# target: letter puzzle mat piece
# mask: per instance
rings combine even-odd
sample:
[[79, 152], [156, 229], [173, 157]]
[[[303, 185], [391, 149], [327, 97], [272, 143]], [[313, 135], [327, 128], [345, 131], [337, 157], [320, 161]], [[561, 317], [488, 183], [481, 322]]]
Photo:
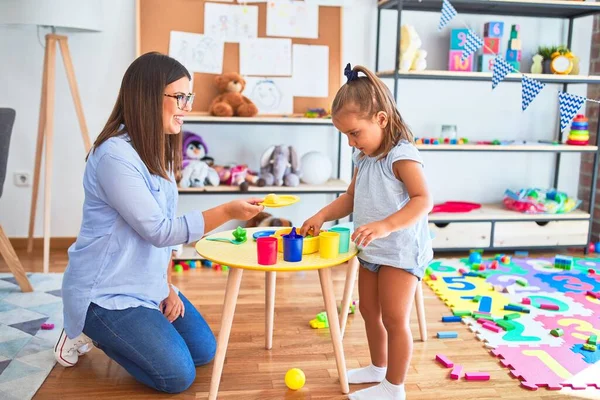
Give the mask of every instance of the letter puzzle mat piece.
[[[512, 375], [520, 380], [523, 387], [535, 391], [541, 386], [555, 391], [569, 386], [574, 389], [593, 387], [600, 390], [600, 350], [593, 353], [582, 348], [589, 336], [594, 335], [600, 336], [600, 300], [585, 294], [589, 291], [600, 292], [600, 258], [574, 258], [573, 268], [569, 270], [554, 268], [554, 258], [511, 257], [510, 264], [498, 263], [498, 269], [489, 269], [494, 258], [484, 258], [481, 264], [485, 266], [483, 271], [472, 269], [468, 259], [436, 259], [428, 266], [438, 279], [434, 281], [427, 278], [423, 279], [443, 302], [454, 311], [468, 311], [472, 313], [488, 313], [495, 319], [502, 319], [505, 315], [518, 313], [520, 317], [510, 320], [515, 329], [496, 333], [484, 328], [473, 316], [463, 317], [463, 321], [476, 336], [501, 360], [501, 364], [510, 369]], [[523, 306], [529, 313], [503, 309], [509, 304]], [[561, 337], [551, 336], [550, 331], [557, 328], [563, 329], [564, 333]], [[553, 304], [559, 310], [549, 310], [540, 308], [542, 304]], [[464, 276], [459, 270], [474, 272], [476, 276]], [[531, 304], [522, 304], [523, 298], [530, 298]], [[528, 284], [522, 286], [516, 282], [521, 278]]]

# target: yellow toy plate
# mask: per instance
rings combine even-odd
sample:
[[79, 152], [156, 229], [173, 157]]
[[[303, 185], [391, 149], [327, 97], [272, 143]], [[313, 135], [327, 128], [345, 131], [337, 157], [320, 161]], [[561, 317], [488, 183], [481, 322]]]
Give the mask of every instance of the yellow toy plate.
[[288, 206], [295, 203], [299, 201], [299, 197], [294, 195], [286, 195], [268, 194], [265, 198], [263, 202], [259, 203], [265, 207], [272, 207], [270, 208], [283, 207]]

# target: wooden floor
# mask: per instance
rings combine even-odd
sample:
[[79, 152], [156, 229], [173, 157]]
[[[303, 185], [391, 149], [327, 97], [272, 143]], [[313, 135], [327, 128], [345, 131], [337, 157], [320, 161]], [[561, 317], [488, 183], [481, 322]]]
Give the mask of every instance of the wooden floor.
[[[218, 399], [270, 400], [346, 399], [341, 393], [328, 330], [312, 330], [307, 322], [324, 309], [317, 272], [278, 275], [277, 282], [274, 345], [271, 351], [264, 350], [264, 274], [245, 271], [243, 279]], [[452, 326], [460, 334], [458, 339], [442, 340], [434, 339], [435, 331], [449, 329], [440, 322], [442, 315], [448, 315], [448, 309], [425, 285], [424, 289], [429, 338], [425, 344], [419, 340], [417, 323], [414, 313], [411, 324], [415, 342], [413, 358], [406, 383], [407, 399], [515, 399], [600, 399], [600, 390], [574, 391], [566, 388], [559, 392], [543, 389], [533, 392], [522, 389], [517, 380], [509, 376], [508, 371], [499, 364], [461, 323]], [[212, 366], [198, 368], [196, 381], [188, 391], [179, 395], [162, 395], [139, 384], [118, 365], [107, 358], [101, 351], [96, 349], [82, 358], [74, 368], [64, 368], [57, 364], [33, 400], [82, 399], [206, 399]], [[219, 331], [221, 309], [227, 274], [207, 269], [195, 269], [176, 275], [174, 281], [205, 317], [215, 333]], [[370, 363], [363, 322], [359, 314], [350, 316], [343, 344], [348, 368], [364, 366]], [[469, 370], [490, 372], [491, 380], [487, 382], [454, 381], [449, 379], [449, 370], [441, 367], [434, 360], [436, 353], [443, 353]], [[305, 387], [296, 393], [287, 389], [283, 379], [286, 371], [294, 366], [300, 368], [306, 373], [307, 381]], [[22, 251], [18, 251], [27, 271], [41, 272], [42, 258], [41, 253], [30, 257]], [[67, 262], [66, 251], [53, 251], [51, 258], [51, 272], [63, 272]], [[334, 270], [334, 285], [339, 305], [344, 283], [344, 268]], [[0, 271], [7, 271], [6, 265], [0, 259]], [[351, 385], [351, 392], [366, 386]]]

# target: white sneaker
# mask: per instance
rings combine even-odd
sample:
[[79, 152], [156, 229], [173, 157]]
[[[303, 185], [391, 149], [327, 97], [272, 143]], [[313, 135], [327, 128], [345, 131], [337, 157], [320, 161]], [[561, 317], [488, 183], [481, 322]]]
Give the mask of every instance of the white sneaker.
[[70, 367], [76, 364], [79, 356], [84, 354], [91, 350], [91, 346], [92, 340], [83, 333], [74, 339], [68, 338], [63, 328], [54, 350], [54, 355], [57, 362], [65, 367]]

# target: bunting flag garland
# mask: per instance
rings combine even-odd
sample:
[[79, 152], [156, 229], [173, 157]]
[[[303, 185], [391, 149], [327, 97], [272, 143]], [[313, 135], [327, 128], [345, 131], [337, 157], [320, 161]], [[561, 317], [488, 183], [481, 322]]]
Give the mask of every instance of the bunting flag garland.
[[585, 97], [574, 95], [564, 92], [559, 92], [559, 107], [560, 113], [561, 131], [568, 127], [570, 123], [573, 119], [579, 110], [587, 99]]
[[545, 84], [540, 82], [537, 80], [530, 78], [523, 74], [522, 81], [522, 109], [524, 112], [527, 108], [545, 86]]
[[492, 89], [495, 89], [501, 81], [505, 78], [508, 73], [512, 72], [513, 68], [510, 64], [500, 56], [496, 56], [493, 68], [492, 85]]
[[482, 47], [484, 43], [482, 39], [480, 38], [473, 32], [469, 29], [467, 37], [461, 58], [461, 62], [466, 61], [469, 56], [474, 53]]
[[443, 2], [440, 19], [438, 29], [438, 31], [441, 31], [457, 14], [456, 10], [455, 9], [448, 0], [444, 0]]

